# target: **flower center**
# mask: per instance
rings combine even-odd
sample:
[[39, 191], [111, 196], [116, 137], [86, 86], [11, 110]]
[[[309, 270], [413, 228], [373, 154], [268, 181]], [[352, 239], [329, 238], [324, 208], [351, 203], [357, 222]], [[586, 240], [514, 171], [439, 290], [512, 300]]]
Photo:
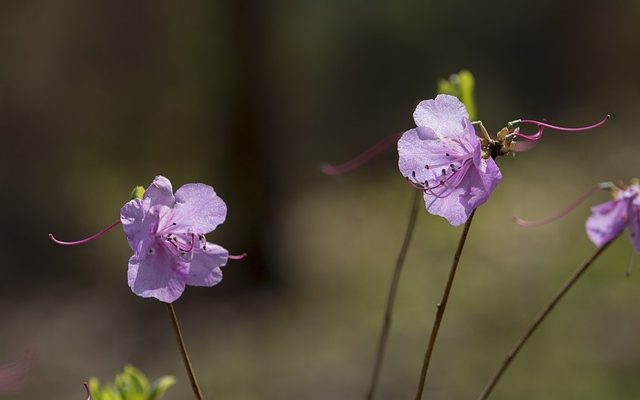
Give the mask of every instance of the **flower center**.
[[448, 163], [432, 164], [425, 165], [425, 169], [433, 172], [432, 176], [422, 181], [418, 181], [416, 170], [412, 171], [412, 177], [405, 177], [411, 185], [425, 193], [438, 197], [446, 197], [451, 191], [457, 187], [469, 168], [473, 162], [473, 158], [472, 154], [466, 154], [456, 157], [451, 158], [451, 154], [447, 153], [444, 156], [449, 158]]
[[[175, 231], [170, 228], [176, 227], [176, 223], [173, 223], [169, 228], [159, 232], [155, 235], [157, 242], [164, 246], [165, 249], [171, 254], [183, 256], [189, 255], [196, 250], [206, 250], [207, 244], [206, 238], [204, 234], [198, 234], [186, 232]], [[152, 256], [154, 250], [152, 247], [148, 252]]]

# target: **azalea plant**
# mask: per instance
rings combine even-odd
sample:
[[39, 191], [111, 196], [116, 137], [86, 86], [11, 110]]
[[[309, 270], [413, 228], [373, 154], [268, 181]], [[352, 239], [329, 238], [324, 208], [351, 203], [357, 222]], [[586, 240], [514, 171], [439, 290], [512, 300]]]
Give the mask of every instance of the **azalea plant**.
[[[386, 306], [382, 329], [375, 359], [372, 376], [366, 398], [374, 399], [392, 319], [392, 312], [401, 270], [415, 225], [417, 193], [421, 194], [428, 213], [443, 217], [453, 226], [464, 225], [453, 259], [441, 299], [437, 305], [433, 325], [428, 339], [415, 400], [422, 398], [431, 359], [469, 229], [477, 208], [486, 202], [502, 178], [502, 174], [494, 159], [500, 156], [512, 155], [528, 146], [518, 147], [517, 138], [531, 143], [540, 140], [545, 129], [568, 132], [586, 131], [598, 127], [607, 121], [609, 116], [590, 126], [575, 128], [567, 128], [529, 119], [519, 119], [509, 122], [492, 138], [481, 121], [472, 121], [467, 107], [458, 97], [448, 94], [440, 94], [434, 99], [424, 100], [418, 104], [413, 114], [416, 127], [398, 135], [393, 135], [346, 163], [337, 166], [325, 165], [322, 170], [329, 175], [339, 175], [350, 171], [362, 165], [397, 140], [399, 170], [406, 181], [417, 190], [402, 246], [394, 270]], [[475, 113], [475, 104], [473, 100], [473, 77], [466, 70], [439, 85], [441, 91], [459, 95], [467, 101], [470, 109]], [[528, 125], [536, 126], [537, 131], [530, 134], [522, 133], [521, 128]]]
[[[384, 360], [401, 273], [422, 204], [428, 213], [442, 218], [452, 226], [463, 226], [452, 260], [441, 298], [437, 305], [423, 358], [415, 399], [422, 399], [430, 364], [464, 247], [476, 210], [487, 202], [504, 176], [496, 160], [503, 156], [511, 156], [530, 148], [529, 144], [539, 141], [545, 131], [578, 132], [598, 128], [608, 120], [608, 115], [597, 123], [585, 127], [567, 128], [532, 119], [517, 119], [509, 122], [493, 136], [478, 119], [474, 95], [475, 80], [469, 71], [461, 71], [438, 84], [438, 96], [418, 102], [413, 114], [414, 127], [389, 136], [345, 164], [322, 166], [327, 175], [340, 175], [356, 169], [395, 143], [398, 153], [398, 169], [407, 186], [414, 191], [408, 220], [401, 246], [394, 267], [366, 399], [375, 398]], [[184, 365], [196, 399], [205, 399], [189, 357], [173, 303], [181, 297], [188, 286], [212, 287], [223, 281], [222, 269], [229, 260], [241, 260], [246, 254], [232, 255], [224, 248], [207, 240], [207, 236], [226, 220], [227, 206], [211, 186], [200, 183], [185, 184], [174, 192], [171, 182], [163, 176], [156, 176], [146, 188], [136, 186], [130, 199], [121, 207], [119, 220], [88, 238], [75, 241], [63, 241], [50, 234], [51, 240], [59, 245], [72, 246], [88, 243], [121, 225], [132, 253], [127, 264], [127, 283], [133, 293], [142, 298], [153, 298], [166, 305]], [[536, 221], [515, 218], [515, 223], [525, 227], [533, 227], [554, 221], [568, 213], [600, 189], [608, 190], [613, 196], [611, 200], [594, 207], [586, 223], [587, 235], [598, 248], [582, 265], [543, 309], [511, 351], [480, 395], [479, 400], [486, 399], [516, 356], [534, 332], [568, 291], [608, 246], [628, 227], [635, 252], [640, 250], [640, 181], [634, 180], [628, 184], [600, 183], [556, 215]], [[137, 369], [128, 365], [112, 384], [102, 385], [93, 377], [86, 386], [90, 400], [158, 400], [175, 382], [174, 377], [164, 377], [152, 383]], [[0, 367], [0, 391], [14, 388], [30, 368]]]
[[58, 240], [50, 233], [50, 238], [57, 244], [69, 246], [83, 244], [96, 239], [117, 226], [122, 226], [133, 255], [129, 258], [127, 278], [129, 287], [136, 295], [146, 298], [154, 298], [166, 304], [182, 357], [196, 398], [204, 399], [189, 357], [173, 304], [182, 295], [187, 285], [213, 287], [222, 281], [222, 268], [229, 259], [241, 259], [246, 255], [230, 256], [227, 250], [206, 240], [206, 236], [226, 219], [227, 208], [224, 202], [209, 185], [198, 183], [182, 185], [174, 194], [170, 180], [158, 175], [147, 188], [135, 187], [132, 193], [133, 198], [122, 207], [119, 220], [96, 234], [85, 239], [70, 242]]

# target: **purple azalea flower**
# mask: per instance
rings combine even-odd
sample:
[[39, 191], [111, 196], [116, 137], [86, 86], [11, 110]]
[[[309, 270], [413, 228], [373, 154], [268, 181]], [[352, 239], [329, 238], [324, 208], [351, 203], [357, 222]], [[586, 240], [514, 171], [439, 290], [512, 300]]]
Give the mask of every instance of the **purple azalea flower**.
[[596, 246], [600, 247], [610, 242], [620, 235], [625, 228], [629, 228], [631, 242], [636, 252], [632, 251], [626, 271], [628, 277], [631, 273], [634, 254], [640, 250], [640, 180], [634, 179], [629, 186], [619, 185], [609, 182], [600, 183], [592, 188], [559, 212], [551, 216], [537, 221], [514, 218], [515, 223], [524, 227], [532, 227], [544, 225], [565, 216], [600, 189], [611, 191], [614, 199], [597, 205], [591, 208], [592, 213], [586, 222], [586, 232], [589, 238]]
[[464, 224], [473, 210], [484, 203], [502, 178], [501, 173], [493, 158], [483, 158], [481, 142], [470, 120], [464, 104], [454, 96], [446, 95], [438, 95], [435, 99], [422, 101], [417, 107], [414, 113], [414, 119], [417, 127], [405, 132], [398, 142], [399, 168], [403, 176], [414, 186], [422, 191], [427, 211], [445, 218], [453, 225]]
[[624, 189], [614, 191], [614, 199], [591, 208], [592, 213], [586, 222], [586, 228], [587, 234], [591, 241], [597, 246], [603, 245], [618, 235], [627, 227], [629, 228], [631, 240], [636, 251], [640, 251], [640, 184], [634, 183]]
[[225, 204], [211, 186], [198, 183], [182, 185], [174, 195], [170, 181], [162, 176], [157, 176], [141, 197], [130, 201], [121, 208], [120, 220], [92, 236], [83, 240], [71, 242], [60, 241], [50, 234], [50, 238], [56, 243], [64, 245], [78, 245], [94, 240], [115, 227], [122, 224], [130, 246], [134, 253], [129, 259], [128, 268], [128, 283], [133, 292], [142, 297], [152, 297], [169, 304], [179, 298], [187, 285], [212, 287], [222, 280], [221, 266], [226, 265], [228, 259], [240, 259], [247, 255], [230, 256], [227, 250], [218, 245], [207, 242], [205, 235], [213, 230], [225, 220], [227, 210]]
[[632, 243], [636, 251], [640, 251], [640, 180], [634, 179], [629, 186], [617, 185], [611, 182], [601, 183], [593, 187], [559, 212], [551, 216], [537, 221], [514, 218], [515, 223], [524, 227], [531, 227], [540, 226], [555, 221], [569, 213], [600, 189], [611, 191], [614, 198], [609, 201], [599, 204], [591, 208], [592, 213], [586, 222], [586, 231], [589, 238], [596, 246], [600, 247], [618, 236], [625, 228], [629, 228]]
[[[581, 127], [564, 127], [529, 119], [520, 119], [509, 122], [493, 139], [479, 120], [472, 124], [464, 104], [454, 96], [441, 94], [434, 99], [426, 100], [419, 103], [413, 114], [416, 127], [401, 134], [390, 135], [351, 160], [339, 165], [324, 165], [320, 168], [325, 174], [333, 176], [341, 175], [360, 167], [396, 141], [399, 155], [398, 166], [405, 179], [414, 187], [422, 191], [427, 211], [445, 218], [453, 225], [460, 225], [466, 222], [473, 211], [485, 202], [502, 178], [501, 172], [494, 160], [495, 157], [528, 150], [542, 138], [545, 129], [563, 132], [581, 132], [599, 127], [609, 119], [609, 115], [593, 125]], [[529, 134], [521, 132], [521, 126], [534, 125], [538, 131]], [[477, 137], [475, 123], [484, 137]], [[522, 139], [527, 142], [516, 142], [515, 139]]]
[[131, 200], [122, 207], [120, 219], [130, 246], [134, 253], [129, 260], [128, 282], [133, 292], [142, 297], [154, 297], [164, 302], [171, 303], [180, 297], [186, 285], [199, 286], [214, 286], [222, 280], [221, 267], [225, 265], [229, 255], [226, 249], [206, 241], [205, 235], [213, 230], [226, 219], [226, 204], [216, 194], [211, 186], [200, 184], [187, 184], [178, 189], [174, 197], [170, 180], [159, 175], [146, 190], [142, 199]]

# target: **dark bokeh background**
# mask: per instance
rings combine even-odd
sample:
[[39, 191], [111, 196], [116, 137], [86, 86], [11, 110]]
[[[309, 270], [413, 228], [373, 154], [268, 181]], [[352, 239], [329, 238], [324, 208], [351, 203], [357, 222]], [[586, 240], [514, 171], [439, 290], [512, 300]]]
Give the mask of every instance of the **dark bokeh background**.
[[[400, 244], [412, 192], [397, 172], [393, 149], [366, 167], [338, 179], [322, 176], [317, 168], [322, 161], [342, 162], [382, 137], [412, 127], [412, 110], [421, 99], [433, 97], [438, 79], [466, 67], [476, 75], [479, 115], [493, 132], [515, 117], [544, 118], [563, 125], [590, 124], [610, 112], [614, 118], [600, 130], [578, 134], [548, 134], [534, 150], [500, 162], [505, 180], [476, 216], [435, 354], [427, 393], [432, 400], [475, 397], [530, 319], [577, 265], [594, 250], [583, 231], [588, 205], [551, 226], [526, 231], [510, 223], [512, 214], [534, 218], [549, 215], [599, 181], [639, 176], [637, 120], [640, 103], [639, 1], [351, 1], [92, 1], [55, 1], [4, 1], [0, 6], [0, 67], [1, 197], [0, 364], [19, 358], [27, 350], [35, 351], [39, 360], [25, 388], [14, 399], [82, 399], [82, 382], [92, 375], [107, 381], [129, 361], [153, 377], [172, 373], [181, 380], [166, 399], [189, 399], [190, 393], [164, 307], [159, 302], [135, 297], [125, 283], [129, 248], [119, 230], [83, 247], [61, 248], [47, 241], [50, 230], [65, 239], [80, 238], [114, 222], [133, 185], [147, 185], [157, 173], [169, 177], [176, 187], [191, 181], [211, 183], [229, 206], [228, 220], [210, 238], [237, 253], [248, 251], [250, 258], [226, 266], [224, 283], [212, 289], [189, 288], [176, 305], [205, 392], [218, 399], [352, 399], [364, 396], [393, 262]], [[640, 395], [639, 274], [623, 277], [631, 247], [626, 236], [608, 250], [530, 342], [496, 390], [494, 399], [637, 399]], [[412, 398], [427, 335], [460, 229], [422, 211], [402, 280], [393, 329], [380, 389], [381, 399]], [[589, 204], [607, 200], [607, 194], [598, 194]]]

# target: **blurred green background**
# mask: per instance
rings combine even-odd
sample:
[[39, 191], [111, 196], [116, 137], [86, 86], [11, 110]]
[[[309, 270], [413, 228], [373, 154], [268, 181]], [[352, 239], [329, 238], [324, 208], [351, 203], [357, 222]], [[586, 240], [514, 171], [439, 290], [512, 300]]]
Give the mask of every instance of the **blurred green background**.
[[[595, 122], [608, 112], [614, 117], [599, 130], [577, 134], [548, 133], [535, 150], [499, 162], [504, 178], [489, 202], [477, 212], [434, 355], [427, 394], [430, 399], [471, 399], [477, 395], [524, 328], [570, 273], [595, 249], [584, 233], [587, 204], [554, 225], [526, 230], [511, 224], [512, 215], [535, 219], [553, 213], [600, 180], [627, 179], [640, 175], [638, 126], [640, 41], [639, 1], [378, 1], [334, 0], [122, 1], [6, 1], [0, 3], [0, 60], [1, 206], [0, 363], [16, 360], [28, 349], [37, 352], [37, 365], [17, 399], [80, 399], [83, 382], [93, 375], [108, 381], [129, 362], [153, 379], [170, 373], [180, 380], [165, 398], [185, 399], [191, 395], [164, 305], [132, 295], [125, 281], [129, 247], [120, 231], [81, 247], [62, 249], [46, 238], [51, 231], [63, 239], [81, 238], [113, 222], [134, 185], [146, 185], [159, 173], [171, 178], [175, 188], [190, 181], [210, 183], [228, 204], [228, 220], [209, 238], [236, 253], [249, 252], [248, 259], [227, 265], [223, 283], [212, 289], [190, 287], [175, 305], [204, 391], [215, 399], [359, 399], [366, 391], [393, 264], [404, 232], [412, 191], [399, 175], [393, 148], [362, 169], [337, 179], [320, 175], [321, 162], [342, 162], [387, 135], [413, 127], [412, 112], [419, 100], [434, 97], [437, 80], [466, 67], [475, 74], [479, 116], [492, 132], [518, 117], [540, 119], [569, 126]], [[495, 390], [494, 399], [639, 399], [640, 271], [625, 279], [624, 272], [631, 248], [626, 236], [603, 255], [535, 335]], [[422, 211], [403, 275], [379, 394], [381, 399], [413, 398], [429, 329], [460, 230]], [[607, 194], [597, 194], [588, 204], [607, 201]]]

